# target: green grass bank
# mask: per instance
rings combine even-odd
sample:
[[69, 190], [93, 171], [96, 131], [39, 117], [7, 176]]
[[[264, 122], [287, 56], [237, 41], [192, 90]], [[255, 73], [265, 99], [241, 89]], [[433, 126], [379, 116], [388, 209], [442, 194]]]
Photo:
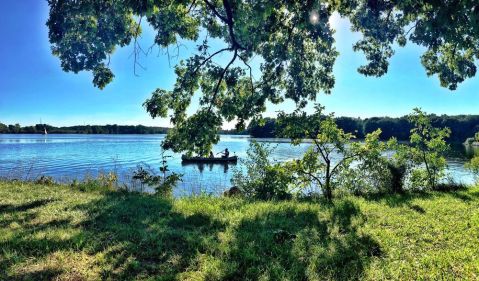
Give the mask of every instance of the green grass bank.
[[81, 192], [65, 186], [47, 186], [24, 183], [0, 182], [0, 280], [253, 280], [444, 280], [463, 279], [476, 281], [479, 277], [479, 187], [453, 193], [431, 193], [386, 196], [371, 198], [348, 197], [335, 200], [333, 204], [317, 202], [258, 202], [232, 198], [213, 198], [207, 197], [166, 200], [151, 195], [119, 192]]

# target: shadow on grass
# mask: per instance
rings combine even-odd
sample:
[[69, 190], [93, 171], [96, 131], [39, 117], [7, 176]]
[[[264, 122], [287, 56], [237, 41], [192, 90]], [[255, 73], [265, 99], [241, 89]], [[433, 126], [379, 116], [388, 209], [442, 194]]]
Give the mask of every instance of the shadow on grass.
[[52, 199], [39, 199], [41, 200], [36, 200], [26, 203], [18, 205], [10, 204], [0, 204], [0, 213], [19, 212], [28, 211], [28, 210], [44, 206], [50, 203], [56, 201]]
[[469, 194], [462, 192], [451, 192], [451, 195], [457, 199], [461, 200], [465, 202], [470, 202], [474, 200], [473, 196], [472, 196]]
[[479, 198], [479, 191], [470, 191], [466, 186], [462, 185], [454, 184], [455, 185], [448, 184], [443, 186], [450, 187], [449, 189], [443, 188], [442, 187], [435, 191], [431, 192], [407, 192], [399, 194], [372, 194], [363, 196], [366, 200], [380, 203], [384, 203], [390, 207], [407, 207], [416, 212], [420, 214], [425, 214], [426, 212], [422, 207], [416, 204], [412, 204], [412, 201], [419, 199], [431, 199], [434, 197], [445, 196], [449, 196], [467, 203], [474, 201], [477, 198]]
[[[358, 229], [364, 222], [360, 209], [350, 201], [343, 201], [327, 208], [329, 212], [329, 218], [322, 220], [317, 212], [310, 210], [285, 209], [271, 211], [251, 219], [243, 219], [235, 230], [235, 237], [231, 243], [230, 266], [234, 266], [234, 270], [224, 279], [228, 280], [316, 280], [320, 279], [339, 280], [350, 280], [360, 278], [373, 256], [379, 256], [381, 252], [379, 244], [367, 235], [358, 233]], [[282, 234], [282, 239], [278, 239], [278, 234]]]
[[[172, 211], [171, 201], [157, 198], [153, 196], [138, 194], [123, 194], [118, 192], [105, 195], [102, 199], [84, 205], [67, 207], [65, 211], [82, 211], [87, 213], [87, 219], [80, 224], [74, 224], [69, 220], [57, 219], [41, 224], [31, 222], [37, 214], [27, 210], [47, 204], [47, 200], [40, 200], [19, 206], [3, 205], [3, 211], [16, 212], [13, 219], [3, 219], [2, 224], [17, 223], [19, 226], [9, 238], [0, 242], [0, 249], [9, 254], [0, 259], [0, 280], [50, 280], [56, 277], [62, 278], [61, 274], [66, 274], [62, 268], [64, 264], [59, 264], [54, 268], [42, 268], [28, 267], [29, 262], [38, 262], [50, 258], [50, 254], [57, 252], [76, 252], [81, 251], [93, 255], [101, 253], [104, 258], [100, 265], [102, 279], [123, 280], [149, 276], [160, 276], [162, 280], [171, 280], [193, 263], [194, 256], [207, 250], [206, 241], [215, 238], [218, 231], [224, 230], [224, 226], [206, 215], [197, 213], [186, 216]], [[81, 267], [88, 268], [88, 264], [80, 265], [70, 264], [66, 267]], [[23, 264], [28, 270], [19, 268]]]
[[[361, 211], [352, 201], [343, 200], [323, 207], [321, 217], [317, 208], [300, 208], [293, 205], [286, 208], [276, 208], [250, 216], [243, 216], [238, 223], [228, 224], [200, 211], [180, 213], [173, 208], [171, 201], [144, 194], [125, 194], [118, 192], [107, 194], [98, 200], [82, 205], [64, 207], [66, 211], [86, 213], [86, 220], [74, 225], [69, 219], [56, 219], [40, 224], [34, 224], [29, 220], [23, 220], [22, 214], [33, 212], [32, 206], [43, 206], [39, 203], [20, 208], [8, 206], [6, 209], [17, 208], [20, 229], [0, 244], [5, 253], [14, 253], [0, 259], [0, 279], [11, 280], [46, 280], [78, 277], [75, 272], [64, 272], [68, 268], [85, 268], [99, 267], [101, 279], [118, 280], [147, 279], [164, 280], [182, 280], [184, 272], [200, 271], [200, 258], [207, 256], [221, 262], [217, 272], [204, 273], [206, 280], [212, 279], [208, 274], [215, 274], [223, 280], [314, 280], [321, 279], [348, 280], [360, 278], [372, 258], [381, 255], [381, 250], [377, 242], [367, 235], [357, 231], [365, 221]], [[102, 256], [91, 265], [86, 261], [71, 261], [64, 257], [52, 267], [29, 267], [29, 264], [41, 262], [52, 258], [51, 253], [72, 253], [82, 252], [91, 256]], [[226, 242], [218, 237], [229, 232], [229, 238]], [[11, 270], [20, 266], [26, 266], [22, 271]], [[235, 209], [243, 208], [240, 203]]]
[[413, 211], [417, 212], [419, 214], [425, 214], [426, 210], [422, 207], [416, 204], [411, 203], [417, 199], [430, 199], [437, 195], [429, 192], [403, 192], [405, 193], [387, 194], [372, 194], [362, 197], [371, 202], [384, 203], [388, 206], [392, 208], [399, 207], [406, 207]]
[[[62, 273], [62, 271], [61, 270], [51, 269], [40, 269], [42, 270], [37, 270], [29, 272], [19, 273], [21, 274], [16, 275], [14, 279], [4, 279], [7, 280], [30, 280], [34, 281], [39, 280], [57, 280]], [[77, 280], [81, 280], [83, 279], [79, 279]], [[73, 280], [75, 279], [70, 279]]]
[[216, 238], [217, 233], [224, 230], [225, 226], [207, 215], [198, 213], [185, 216], [172, 210], [172, 206], [170, 201], [146, 195], [129, 195], [121, 196], [114, 194], [99, 201], [80, 207], [90, 211], [90, 219], [83, 224], [84, 229], [88, 230], [92, 242], [85, 246], [87, 251], [92, 253], [105, 252], [105, 264], [103, 265], [102, 278], [117, 280], [134, 279], [141, 276], [161, 276], [160, 280], [171, 280], [175, 279], [176, 274], [183, 271], [194, 262], [195, 256], [208, 250], [208, 241]]
[[394, 194], [374, 194], [363, 196], [366, 200], [380, 203], [384, 203], [390, 207], [398, 207], [407, 206], [411, 207], [411, 201], [418, 199], [430, 199], [435, 195], [429, 192], [404, 192], [406, 193]]

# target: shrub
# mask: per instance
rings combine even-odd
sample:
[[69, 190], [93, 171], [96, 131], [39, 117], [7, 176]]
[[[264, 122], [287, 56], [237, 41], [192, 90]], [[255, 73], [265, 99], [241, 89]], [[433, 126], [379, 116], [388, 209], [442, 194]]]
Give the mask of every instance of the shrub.
[[245, 167], [245, 171], [236, 168], [233, 173], [232, 183], [240, 189], [242, 194], [248, 197], [264, 200], [279, 199], [286, 199], [291, 197], [290, 188], [291, 180], [291, 173], [282, 164], [274, 164], [270, 162], [269, 157], [274, 149], [271, 146], [252, 141], [247, 151], [247, 157], [241, 161]]
[[75, 179], [71, 182], [70, 187], [78, 189], [81, 191], [110, 191], [116, 189], [118, 180], [118, 176], [115, 172], [111, 172], [105, 173], [101, 172], [95, 177], [90, 175], [86, 175], [83, 180], [80, 181]]
[[142, 187], [142, 191], [145, 185], [153, 188], [156, 194], [164, 197], [168, 197], [172, 195], [172, 191], [178, 182], [181, 181], [182, 175], [177, 173], [166, 174], [167, 170], [161, 175], [157, 175], [153, 172], [145, 169], [141, 165], [134, 173], [133, 180], [140, 180]]
[[[403, 186], [404, 176], [406, 172], [406, 168], [403, 160], [400, 147], [395, 139], [392, 139], [386, 143], [380, 141], [381, 130], [379, 128], [377, 131], [367, 134], [364, 143], [355, 143], [351, 144], [351, 148], [357, 156], [356, 164], [346, 172], [344, 173], [342, 185], [346, 190], [356, 195], [360, 195], [370, 193], [393, 193], [402, 192]], [[386, 156], [385, 153], [388, 149], [396, 151], [393, 155]]]
[[292, 176], [290, 170], [286, 169], [284, 165], [279, 164], [275, 164], [266, 167], [265, 175], [264, 179], [263, 184], [258, 187], [256, 191], [256, 197], [268, 200], [272, 199], [276, 199], [283, 200], [291, 198], [291, 194], [289, 191], [289, 187], [292, 181]]
[[404, 164], [392, 161], [391, 161], [387, 163], [387, 168], [389, 175], [389, 179], [390, 189], [391, 193], [403, 193], [404, 191], [404, 183], [407, 170], [407, 166]]
[[44, 185], [51, 186], [56, 184], [55, 180], [50, 176], [47, 176], [43, 175], [34, 181], [36, 182], [34, 183]]
[[472, 172], [477, 182], [478, 180], [479, 182], [479, 156], [474, 156], [470, 161], [465, 164], [466, 169], [467, 169]]
[[410, 160], [410, 147], [403, 144], [399, 144], [395, 138], [391, 138], [387, 143], [387, 150], [394, 151], [392, 156], [387, 158], [386, 165], [389, 177], [389, 189], [391, 193], [403, 193], [406, 179], [408, 172], [411, 170], [412, 164]]
[[142, 186], [146, 185], [151, 187], [155, 189], [156, 194], [166, 197], [171, 196], [174, 188], [178, 182], [182, 180], [182, 174], [177, 173], [173, 172], [170, 173], [167, 163], [167, 158], [172, 157], [165, 155], [164, 151], [161, 153], [162, 157], [162, 166], [160, 167], [160, 171], [161, 175], [157, 175], [150, 169], [147, 170], [140, 165], [134, 173], [132, 178], [135, 180], [139, 180]]

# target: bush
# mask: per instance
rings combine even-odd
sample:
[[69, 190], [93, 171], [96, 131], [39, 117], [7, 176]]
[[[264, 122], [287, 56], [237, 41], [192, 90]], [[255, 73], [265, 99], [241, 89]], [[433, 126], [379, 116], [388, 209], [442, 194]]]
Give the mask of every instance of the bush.
[[140, 181], [142, 190], [144, 185], [150, 186], [155, 189], [156, 194], [164, 197], [168, 197], [172, 195], [173, 189], [179, 181], [182, 181], [182, 174], [177, 173], [173, 172], [170, 173], [167, 163], [167, 159], [173, 157], [169, 155], [166, 155], [164, 150], [161, 152], [162, 164], [159, 168], [161, 175], [156, 175], [152, 169], [148, 168], [148, 170], [139, 165], [132, 178]]
[[151, 187], [155, 189], [156, 194], [164, 197], [168, 197], [172, 195], [173, 188], [175, 187], [178, 182], [182, 180], [182, 175], [174, 172], [168, 174], [169, 170], [165, 159], [163, 164], [160, 168], [161, 175], [157, 175], [150, 169], [146, 169], [142, 166], [138, 166], [136, 171], [133, 174], [133, 180], [137, 180], [140, 181], [142, 190], [145, 185]]
[[479, 182], [479, 156], [474, 156], [470, 161], [465, 164], [466, 169], [467, 169], [472, 172], [477, 182], [478, 180]]
[[114, 190], [117, 186], [118, 181], [118, 177], [115, 172], [111, 172], [105, 173], [101, 172], [95, 177], [90, 175], [86, 175], [84, 179], [80, 181], [76, 180], [76, 179], [71, 182], [70, 186], [84, 192], [89, 191], [109, 191]]
[[[367, 134], [364, 143], [355, 143], [351, 144], [351, 149], [358, 155], [357, 164], [344, 173], [342, 185], [346, 190], [356, 195], [361, 195], [371, 193], [399, 193], [403, 192], [404, 179], [407, 171], [406, 158], [404, 152], [407, 151], [406, 147], [398, 144], [396, 140], [392, 139], [386, 143], [380, 141], [381, 129], [374, 132]], [[387, 150], [395, 151], [394, 155], [384, 156]]]
[[258, 186], [256, 190], [256, 197], [267, 200], [274, 199], [284, 200], [291, 198], [291, 194], [288, 190], [292, 180], [292, 176], [290, 171], [280, 164], [273, 164], [275, 165], [267, 166], [266, 168], [264, 180], [262, 185]]
[[55, 180], [52, 177], [43, 175], [36, 179], [35, 182], [36, 184], [47, 185], [47, 186], [51, 186], [56, 184]]
[[390, 189], [391, 193], [403, 193], [404, 191], [404, 183], [407, 170], [407, 168], [406, 164], [396, 162], [392, 161], [387, 162], [387, 167], [389, 174], [389, 179]]
[[274, 148], [271, 148], [270, 146], [253, 141], [250, 145], [247, 151], [247, 158], [241, 161], [245, 167], [245, 171], [237, 169], [234, 170], [232, 181], [233, 185], [237, 186], [246, 197], [256, 198], [261, 200], [282, 199], [286, 199], [291, 197], [290, 186], [292, 180], [290, 171], [283, 165], [270, 163], [269, 157]]

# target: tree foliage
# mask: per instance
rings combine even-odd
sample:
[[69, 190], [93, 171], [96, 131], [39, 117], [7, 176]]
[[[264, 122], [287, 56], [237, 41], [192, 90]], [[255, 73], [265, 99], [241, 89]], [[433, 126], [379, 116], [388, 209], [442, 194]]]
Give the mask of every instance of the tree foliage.
[[437, 128], [431, 125], [431, 120], [426, 116], [428, 115], [417, 107], [410, 116], [410, 120], [414, 124], [414, 128], [411, 130], [410, 141], [411, 145], [410, 154], [411, 159], [414, 163], [424, 165], [424, 168], [414, 170], [412, 176], [412, 181], [416, 187], [428, 187], [434, 189], [437, 185], [439, 181], [443, 176], [444, 170], [447, 164], [444, 154], [449, 149], [449, 145], [444, 140], [450, 136], [450, 128]]
[[[365, 53], [367, 62], [357, 70], [366, 76], [381, 76], [387, 72], [390, 58], [394, 55], [393, 44], [404, 46], [409, 41], [425, 48], [421, 61], [429, 75], [438, 75], [442, 86], [455, 90], [460, 83], [476, 74], [476, 63], [479, 56], [479, 4], [475, 1], [434, 1], [428, 0], [410, 1], [372, 0], [277, 1], [201, 0], [49, 0], [50, 15], [47, 23], [53, 54], [59, 57], [63, 70], [77, 73], [84, 70], [93, 72], [93, 84], [102, 89], [115, 77], [109, 65], [110, 56], [116, 48], [133, 44], [136, 58], [141, 49], [136, 40], [140, 34], [142, 21], [146, 21], [156, 32], [154, 44], [162, 48], [176, 45], [183, 40], [193, 40], [201, 43], [191, 57], [178, 63], [174, 69], [178, 79], [171, 90], [158, 89], [144, 105], [153, 117], [168, 117], [177, 129], [170, 133], [168, 145], [175, 151], [186, 150], [202, 152], [219, 139], [214, 136], [224, 121], [236, 121], [238, 128], [243, 128], [247, 119], [260, 116], [268, 101], [276, 104], [288, 99], [294, 101], [300, 109], [309, 101], [316, 99], [318, 92], [330, 93], [334, 85], [333, 66], [338, 53], [334, 48], [333, 30], [328, 22], [334, 11], [351, 21], [353, 30], [363, 35], [352, 49]], [[187, 116], [186, 110], [196, 92], [201, 92], [200, 107], [194, 116]], [[252, 60], [255, 56], [261, 59], [259, 77], [253, 77]], [[224, 48], [211, 49], [210, 37], [224, 42]], [[223, 52], [231, 57], [223, 65], [215, 58]], [[201, 141], [189, 143], [183, 140], [200, 137]]]
[[9, 130], [8, 126], [2, 123], [0, 123], [0, 133], [8, 133], [9, 131]]
[[294, 184], [299, 187], [317, 187], [330, 201], [335, 190], [340, 188], [356, 194], [376, 192], [399, 193], [404, 191], [404, 187], [406, 180], [410, 189], [422, 190], [427, 189], [436, 189], [444, 176], [444, 172], [447, 165], [444, 155], [448, 151], [449, 147], [445, 140], [451, 132], [448, 128], [438, 128], [433, 126], [428, 115], [420, 109], [416, 109], [408, 116], [413, 127], [410, 131], [410, 144], [399, 144], [396, 138], [392, 138], [386, 142], [381, 141], [381, 129], [365, 135], [364, 142], [354, 142], [355, 134], [347, 133], [336, 124], [333, 114], [325, 114], [323, 106], [317, 104], [315, 114], [308, 115], [303, 111], [297, 110], [290, 114], [280, 112], [277, 122], [282, 131], [280, 133], [291, 138], [293, 144], [298, 145], [305, 137], [313, 142], [302, 158], [286, 163], [287, 170], [292, 171]]
[[345, 175], [351, 170], [352, 164], [355, 160], [367, 159], [372, 162], [374, 158], [379, 158], [382, 145], [379, 141], [380, 130], [367, 135], [365, 143], [351, 142], [355, 137], [353, 134], [344, 132], [335, 122], [333, 114], [324, 114], [324, 107], [320, 105], [316, 105], [314, 114], [308, 115], [304, 112], [296, 110], [293, 114], [280, 113], [278, 119], [283, 134], [290, 137], [294, 145], [299, 145], [304, 138], [311, 139], [312, 144], [301, 159], [294, 160], [288, 164], [289, 170], [293, 171], [298, 186], [303, 187], [314, 186], [318, 187], [328, 200], [332, 199], [334, 190], [344, 182]]
[[479, 155], [475, 155], [470, 161], [465, 164], [465, 168], [469, 170], [474, 176], [477, 182], [478, 180], [479, 182]]

